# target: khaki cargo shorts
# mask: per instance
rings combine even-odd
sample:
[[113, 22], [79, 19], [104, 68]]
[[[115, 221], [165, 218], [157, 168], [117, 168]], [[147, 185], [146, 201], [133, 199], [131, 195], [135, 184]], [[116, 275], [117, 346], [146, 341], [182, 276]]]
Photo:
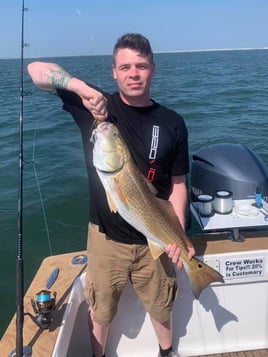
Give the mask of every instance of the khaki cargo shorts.
[[169, 319], [174, 300], [177, 294], [176, 273], [174, 266], [166, 254], [162, 254], [159, 259], [153, 260], [151, 254], [147, 245], [127, 244], [114, 241], [106, 238], [105, 234], [99, 232], [98, 226], [89, 223], [88, 238], [88, 262], [85, 295], [87, 301], [94, 316], [94, 320], [100, 324], [106, 324], [111, 322], [116, 313], [119, 300], [123, 290], [129, 279], [146, 310], [152, 318], [162, 323]]

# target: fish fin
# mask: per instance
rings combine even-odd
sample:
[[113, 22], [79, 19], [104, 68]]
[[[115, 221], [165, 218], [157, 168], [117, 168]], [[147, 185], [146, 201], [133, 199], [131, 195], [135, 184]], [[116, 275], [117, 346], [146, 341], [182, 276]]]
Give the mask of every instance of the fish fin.
[[157, 243], [152, 241], [149, 239], [147, 239], [148, 245], [149, 248], [153, 258], [155, 261], [164, 251], [164, 250], [163, 246]]
[[[115, 192], [114, 193], [120, 201], [123, 206], [127, 209], [129, 209], [129, 208], [126, 197], [124, 193], [120, 188], [119, 184], [118, 186], [118, 181], [116, 177], [114, 177], [112, 181], [111, 190], [111, 192]], [[114, 205], [116, 208], [115, 204]], [[117, 212], [117, 209], [116, 210]]]
[[177, 221], [178, 219], [178, 217], [171, 202], [167, 200], [159, 198], [157, 198], [158, 201], [168, 213], [171, 217]]
[[114, 183], [113, 188], [115, 191], [119, 199], [124, 206], [127, 206], [127, 200], [125, 195], [120, 188], [118, 184], [118, 181], [116, 177], [113, 180]]
[[185, 233], [180, 223], [179, 219], [171, 202], [170, 201], [159, 198], [157, 198], [158, 203], [162, 206], [162, 209], [169, 218], [168, 219], [173, 221], [173, 223], [180, 231], [180, 235], [185, 237]]
[[108, 205], [111, 211], [112, 212], [116, 213], [118, 210], [115, 202], [112, 196], [109, 192], [113, 192], [117, 197], [120, 201], [123, 206], [124, 204], [124, 207], [128, 208], [126, 197], [118, 185], [116, 177], [112, 178], [109, 178], [109, 180], [106, 180], [105, 184], [106, 190], [106, 194]]
[[151, 192], [155, 195], [159, 192], [157, 190], [152, 183], [145, 179], [145, 181], [149, 188]]
[[111, 196], [107, 193], [106, 192], [107, 202], [111, 212], [113, 213], [117, 213], [117, 208]]
[[183, 264], [187, 274], [190, 281], [191, 288], [196, 299], [198, 299], [200, 294], [203, 289], [207, 287], [210, 283], [215, 282], [220, 282], [224, 283], [224, 280], [221, 274], [202, 261], [194, 257], [191, 260], [183, 259]]

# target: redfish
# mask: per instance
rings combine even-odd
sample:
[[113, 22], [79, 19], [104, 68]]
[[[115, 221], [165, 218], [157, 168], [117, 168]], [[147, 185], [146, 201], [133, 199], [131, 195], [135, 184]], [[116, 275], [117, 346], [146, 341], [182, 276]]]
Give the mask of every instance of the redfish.
[[165, 250], [165, 246], [175, 243], [180, 247], [183, 265], [189, 279], [191, 288], [195, 297], [198, 298], [203, 289], [213, 282], [224, 282], [223, 278], [220, 273], [195, 257], [189, 260], [187, 247], [185, 242], [186, 236], [172, 205], [170, 202], [156, 197], [156, 191], [151, 183], [149, 183], [136, 166], [126, 145], [116, 126], [112, 123], [102, 122], [93, 130], [91, 140], [94, 144], [93, 157], [93, 163], [105, 190], [108, 204], [112, 213], [118, 212], [121, 216], [126, 221], [146, 237], [153, 259], [157, 259]]

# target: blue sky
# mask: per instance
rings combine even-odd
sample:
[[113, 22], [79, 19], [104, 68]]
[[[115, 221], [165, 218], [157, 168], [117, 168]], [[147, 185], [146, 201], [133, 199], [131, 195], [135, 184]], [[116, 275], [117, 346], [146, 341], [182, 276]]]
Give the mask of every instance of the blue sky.
[[[211, 49], [236, 48], [262, 48], [268, 46], [268, 0], [139, 0], [133, 1], [119, 0], [25, 0], [25, 7], [30, 9], [25, 14], [25, 42], [29, 43], [30, 47], [25, 48], [25, 57], [34, 57], [103, 54], [110, 54], [117, 37], [126, 32], [140, 32], [150, 39], [154, 51], [165, 51]], [[0, 0], [0, 58], [19, 57], [20, 53], [21, 11], [21, 0]]]

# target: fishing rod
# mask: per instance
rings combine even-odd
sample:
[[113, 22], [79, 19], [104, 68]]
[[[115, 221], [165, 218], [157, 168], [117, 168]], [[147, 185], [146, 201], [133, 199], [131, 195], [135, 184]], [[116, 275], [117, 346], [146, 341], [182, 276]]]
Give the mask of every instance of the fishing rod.
[[[24, 275], [23, 252], [23, 169], [24, 165], [23, 150], [23, 133], [24, 111], [24, 48], [30, 45], [24, 42], [24, 13], [29, 10], [24, 5], [24, 0], [22, 0], [21, 17], [21, 21], [20, 72], [20, 85], [19, 108], [19, 162], [18, 166], [19, 170], [18, 181], [18, 210], [17, 229], [18, 233], [17, 238], [17, 249], [16, 272], [16, 348], [7, 357], [28, 357], [32, 356], [32, 350], [31, 346], [23, 346], [23, 340], [24, 310]], [[36, 296], [36, 302], [32, 299], [31, 304], [37, 316], [32, 316], [28, 313], [34, 322], [42, 329], [48, 328], [51, 322], [50, 312], [55, 309], [56, 292], [52, 298], [49, 290], [41, 290]], [[46, 289], [50, 288], [54, 283], [58, 275], [59, 269], [55, 268], [49, 277], [46, 284]]]
[[21, 357], [32, 356], [32, 350], [30, 346], [23, 346], [23, 334], [24, 312], [23, 298], [24, 294], [24, 281], [23, 258], [23, 126], [24, 92], [24, 49], [27, 45], [24, 41], [24, 13], [29, 10], [24, 5], [24, 0], [22, 0], [21, 19], [21, 48], [20, 61], [20, 86], [19, 109], [19, 160], [18, 195], [18, 225], [17, 248], [16, 273], [16, 344], [15, 355], [13, 350], [10, 355], [11, 356]]

